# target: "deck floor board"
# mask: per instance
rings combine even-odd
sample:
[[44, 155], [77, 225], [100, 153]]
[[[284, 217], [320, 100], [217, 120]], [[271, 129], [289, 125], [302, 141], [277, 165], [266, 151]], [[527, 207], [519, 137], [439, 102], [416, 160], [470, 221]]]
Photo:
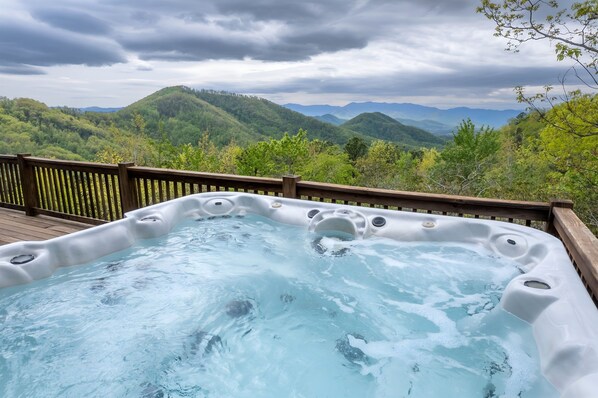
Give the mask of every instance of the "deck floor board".
[[91, 225], [45, 216], [37, 216], [33, 217], [27, 216], [22, 212], [4, 208], [0, 208], [0, 245], [21, 241], [32, 241], [49, 239], [86, 229], [92, 227]]

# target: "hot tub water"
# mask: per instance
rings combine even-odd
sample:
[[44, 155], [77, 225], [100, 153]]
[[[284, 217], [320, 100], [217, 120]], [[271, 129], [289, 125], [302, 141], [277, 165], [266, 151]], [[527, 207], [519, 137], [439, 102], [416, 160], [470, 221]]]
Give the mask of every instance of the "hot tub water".
[[62, 269], [50, 278], [0, 290], [0, 397], [58, 396], [63, 397], [99, 396], [128, 397], [403, 397], [555, 397], [559, 394], [542, 376], [530, 326], [502, 309], [498, 304], [506, 284], [521, 272], [521, 265], [474, 244], [403, 242], [381, 237], [351, 240], [347, 236], [309, 233], [304, 228], [277, 223], [268, 218], [249, 214], [242, 218], [234, 215], [204, 217], [183, 221], [168, 235], [138, 242], [128, 249], [82, 266]]

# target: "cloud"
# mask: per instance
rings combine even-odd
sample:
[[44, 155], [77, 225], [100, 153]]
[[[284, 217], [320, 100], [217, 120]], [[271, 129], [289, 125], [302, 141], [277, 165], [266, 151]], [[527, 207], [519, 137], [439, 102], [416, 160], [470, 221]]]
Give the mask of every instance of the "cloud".
[[[364, 48], [373, 41], [382, 39], [412, 41], [417, 33], [411, 28], [457, 17], [462, 21], [474, 18], [472, 0], [447, 0], [440, 2], [429, 0], [325, 0], [292, 1], [288, 0], [202, 0], [172, 0], [166, 3], [158, 0], [82, 0], [78, 2], [59, 0], [50, 8], [42, 0], [24, 0], [24, 8], [37, 20], [58, 29], [74, 32], [117, 43], [134, 57], [147, 60], [187, 61], [252, 59], [277, 62], [306, 60], [321, 54]], [[99, 46], [100, 58], [106, 58], [107, 65], [115, 61], [106, 54], [106, 46]], [[65, 54], [59, 52], [65, 64], [80, 64]], [[35, 29], [33, 24], [25, 23], [26, 29]], [[471, 13], [462, 13], [465, 8], [471, 8]], [[112, 55], [121, 60], [113, 50]]]
[[[64, 93], [86, 83], [91, 94], [100, 90], [96, 82], [103, 78], [102, 90], [125, 91], [132, 102], [157, 87], [180, 84], [262, 95], [272, 98], [291, 97], [308, 98], [312, 104], [319, 98], [334, 98], [335, 103], [364, 99], [392, 101], [397, 98], [437, 99], [443, 96], [455, 102], [476, 96], [482, 100], [499, 95], [513, 102], [512, 86], [553, 84], [564, 71], [555, 67], [554, 50], [539, 42], [527, 43], [520, 54], [505, 54], [501, 39], [493, 37], [494, 24], [474, 11], [480, 0], [201, 0], [53, 0], [50, 7], [47, 0], [0, 0], [0, 74], [30, 75], [13, 81], [38, 80], [38, 91], [53, 85], [50, 79], [77, 76], [82, 83], [59, 87]], [[85, 65], [112, 67], [99, 68], [90, 74]], [[4, 75], [2, 84], [6, 92], [10, 78]], [[9, 83], [15, 93], [22, 84]]]
[[221, 13], [227, 15], [245, 15], [255, 20], [266, 21], [274, 20], [279, 21], [283, 21], [288, 24], [308, 21], [310, 25], [314, 25], [334, 14], [341, 15], [345, 13], [356, 1], [344, 0], [312, 1], [292, 1], [258, 0], [249, 1], [243, 0], [222, 0], [214, 3], [217, 10]]
[[[227, 30], [228, 25], [220, 21], [210, 23], [177, 25], [169, 21], [163, 22], [161, 29], [154, 31], [129, 32], [125, 35], [121, 35], [117, 39], [124, 48], [135, 53], [143, 60], [197, 61], [210, 60], [241, 60], [247, 58], [268, 61], [299, 61], [326, 52], [334, 52], [347, 49], [362, 48], [367, 45], [367, 41], [352, 31], [344, 28], [314, 29], [310, 31], [305, 29], [296, 29], [274, 24], [259, 24], [237, 25], [237, 30]], [[245, 26], [246, 30], [240, 28]]]
[[39, 68], [32, 67], [27, 65], [11, 64], [9, 63], [4, 65], [0, 62], [0, 74], [21, 75], [42, 75], [47, 73]]
[[12, 73], [23, 74], [23, 72], [31, 74], [35, 73], [33, 67], [37, 66], [41, 67], [46, 66], [68, 64], [94, 66], [110, 65], [116, 63], [125, 61], [125, 57], [118, 46], [106, 40], [75, 35], [48, 27], [38, 23], [32, 23], [26, 24], [19, 21], [0, 20], [0, 64], [3, 68], [3, 73]]
[[110, 30], [108, 24], [103, 21], [84, 12], [74, 10], [59, 8], [44, 8], [32, 10], [31, 14], [34, 18], [57, 28], [68, 30], [76, 33], [102, 35], [107, 34]]
[[349, 98], [356, 98], [364, 94], [373, 93], [379, 97], [406, 96], [488, 96], [499, 90], [512, 90], [515, 86], [524, 84], [531, 85], [540, 85], [548, 83], [556, 84], [558, 76], [564, 71], [559, 68], [550, 67], [540, 68], [523, 67], [499, 68], [491, 68], [478, 66], [440, 73], [429, 71], [414, 71], [374, 76], [352, 77], [323, 77], [297, 78], [271, 84], [264, 82], [248, 82], [244, 85], [237, 82], [231, 84], [224, 81], [214, 82], [213, 85], [222, 89], [248, 93], [274, 94], [285, 93], [328, 94], [342, 94]]
[[[80, 4], [81, 9], [76, 9], [77, 3], [68, 2], [68, 8], [59, 7], [60, 1], [52, 8], [40, 6], [38, 1], [29, 0], [30, 12], [36, 19], [57, 28], [84, 34], [93, 34], [119, 43], [123, 48], [142, 59], [156, 60], [254, 59], [280, 62], [302, 60], [325, 53], [364, 48], [370, 41], [383, 36], [396, 27], [397, 19], [404, 18], [402, 26], [413, 19], [404, 17], [404, 12], [394, 12], [405, 8], [404, 1], [399, 7], [388, 2], [355, 0], [304, 1], [272, 0], [206, 0], [199, 2], [192, 0], [176, 0], [169, 2], [136, 0], [122, 1], [108, 0], [101, 2], [86, 1]], [[87, 12], [88, 7], [93, 9], [93, 16]], [[420, 10], [420, 6], [414, 6], [412, 10]]]

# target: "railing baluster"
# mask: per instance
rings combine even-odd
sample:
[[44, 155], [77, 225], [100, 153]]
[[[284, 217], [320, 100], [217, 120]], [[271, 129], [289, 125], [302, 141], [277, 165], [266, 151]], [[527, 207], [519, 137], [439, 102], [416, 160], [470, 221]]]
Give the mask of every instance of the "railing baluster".
[[5, 165], [4, 163], [0, 163], [0, 201], [6, 203], [10, 203], [7, 197], [8, 191], [8, 185], [5, 181], [4, 172], [3, 172]]
[[115, 216], [119, 217], [123, 216], [125, 211], [121, 208], [120, 194], [118, 178], [116, 174], [110, 176], [111, 188], [113, 196], [112, 203], [114, 210]]
[[43, 179], [42, 172], [42, 167], [32, 167], [32, 172], [35, 176], [36, 186], [38, 190], [38, 201], [39, 207], [43, 209], [47, 209], [48, 205], [47, 200], [47, 196]]
[[114, 201], [109, 200], [110, 198], [109, 194], [110, 190], [110, 186], [108, 183], [108, 174], [100, 174], [100, 185], [102, 193], [102, 197], [104, 198], [105, 210], [109, 216], [110, 221], [114, 220], [114, 213], [112, 210], [112, 205], [110, 204]]
[[90, 215], [93, 219], [98, 218], [96, 214], [96, 206], [97, 200], [94, 195], [92, 177], [93, 179], [92, 173], [88, 172], [83, 174], [85, 184], [85, 188], [87, 195], [89, 206], [90, 211]]
[[151, 200], [151, 182], [149, 178], [144, 178], [143, 181], [143, 185], [145, 202], [144, 205], [147, 206], [154, 204]]
[[94, 218], [107, 219], [103, 212], [102, 203], [98, 194], [98, 186], [96, 178], [98, 174], [94, 173], [89, 173], [88, 175], [91, 180], [90, 185], [91, 183], [91, 188], [93, 193], [92, 195], [94, 199], [93, 208], [95, 209]]
[[73, 214], [76, 215], [80, 215], [80, 210], [79, 199], [78, 201], [76, 186], [75, 188], [74, 172], [73, 170], [69, 170], [66, 172], [66, 176], [69, 182], [70, 187], [71, 189], [70, 194], [71, 200], [73, 204]]
[[144, 202], [145, 198], [145, 192], [141, 178], [137, 178], [135, 179], [137, 186], [139, 207], [143, 207], [147, 204]]
[[164, 195], [162, 184], [162, 180], [156, 180], [155, 182], [157, 183], [158, 187], [158, 194], [160, 202], [165, 202]]
[[10, 188], [8, 192], [10, 197], [10, 202], [14, 204], [16, 204], [19, 202], [18, 197], [17, 188], [19, 185], [14, 178], [13, 168], [13, 164], [8, 164], [5, 170], [6, 174], [6, 180], [11, 188]]
[[17, 202], [14, 191], [16, 190], [18, 185], [13, 185], [15, 184], [11, 181], [10, 172], [10, 168], [11, 164], [7, 164], [1, 169], [2, 173], [2, 177], [5, 183], [6, 187], [6, 202], [12, 204], [18, 204], [18, 200]]
[[82, 174], [82, 172], [76, 172], [75, 174], [77, 185], [76, 183], [78, 190], [78, 194], [82, 204], [82, 215], [89, 217], [90, 215], [88, 204], [87, 197], [85, 190], [85, 186], [84, 181]]
[[53, 195], [55, 194], [53, 189], [50, 172], [49, 168], [44, 168], [43, 171], [43, 177], [46, 183], [47, 188], [48, 200], [48, 210], [57, 211], [56, 200], [55, 196]]
[[63, 191], [59, 182], [58, 175], [58, 170], [56, 169], [50, 169], [52, 177], [52, 183], [55, 194], [57, 198], [58, 207], [58, 211], [62, 213], [66, 213], [66, 209], [65, 207], [63, 195]]

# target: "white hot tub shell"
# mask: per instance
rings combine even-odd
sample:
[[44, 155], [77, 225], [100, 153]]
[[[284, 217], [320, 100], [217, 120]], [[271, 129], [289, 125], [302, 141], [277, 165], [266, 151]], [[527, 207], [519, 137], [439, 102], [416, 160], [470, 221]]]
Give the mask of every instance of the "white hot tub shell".
[[168, 233], [175, 225], [184, 219], [250, 213], [268, 217], [278, 222], [302, 226], [313, 232], [335, 231], [350, 234], [356, 239], [366, 239], [372, 236], [384, 237], [402, 241], [455, 242], [479, 245], [501, 256], [517, 262], [524, 273], [510, 281], [501, 299], [501, 304], [504, 309], [527, 322], [532, 326], [540, 357], [543, 374], [565, 398], [589, 398], [598, 396], [598, 312], [575, 271], [562, 244], [557, 238], [535, 229], [502, 222], [339, 205], [251, 194], [216, 192], [188, 196], [130, 212], [121, 220], [43, 242], [19, 242], [0, 247], [0, 288], [26, 283], [51, 276], [56, 269], [85, 263], [127, 248], [139, 240], [161, 236]]

